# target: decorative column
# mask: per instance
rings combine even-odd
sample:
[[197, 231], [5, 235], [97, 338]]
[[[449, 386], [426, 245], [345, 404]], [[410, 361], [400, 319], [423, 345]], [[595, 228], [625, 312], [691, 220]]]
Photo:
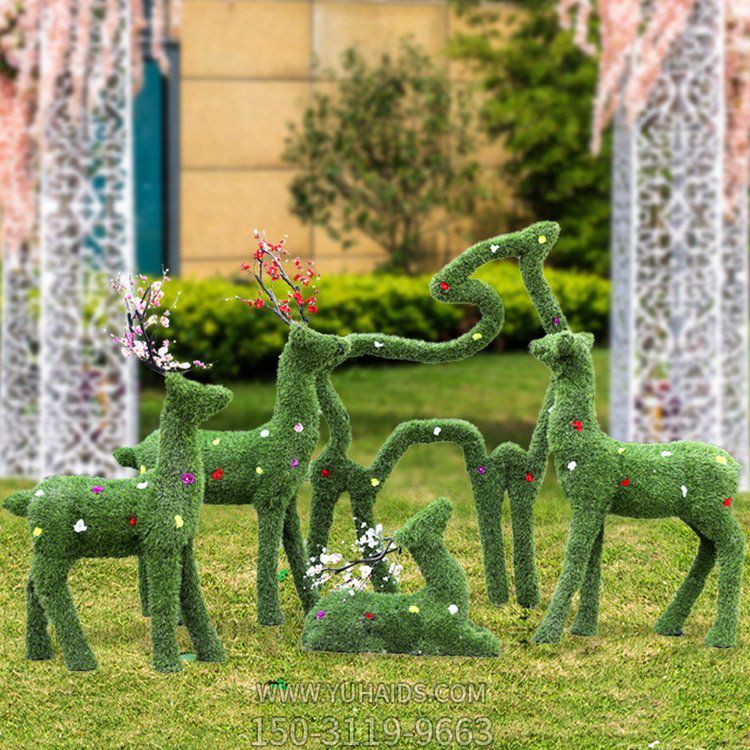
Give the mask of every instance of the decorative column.
[[[696, 0], [688, 25], [665, 60], [645, 110], [631, 127], [621, 115], [616, 118], [614, 151], [612, 368], [611, 393], [613, 435], [619, 439], [648, 442], [693, 439], [714, 443], [729, 450], [748, 467], [748, 409], [747, 215], [745, 203], [730, 217], [724, 215], [724, 158], [726, 119], [724, 105], [724, 0]], [[742, 484], [747, 487], [747, 469]]]
[[3, 247], [2, 278], [2, 294], [3, 308], [0, 338], [0, 476], [17, 476], [38, 477], [39, 415], [38, 403], [39, 381], [39, 365], [38, 352], [39, 344], [38, 249], [35, 243], [26, 243], [16, 252], [10, 253]]
[[[133, 365], [123, 359], [105, 331], [121, 328], [121, 308], [109, 285], [109, 279], [133, 269], [131, 20], [128, 0], [118, 0], [117, 31], [110, 49], [103, 54], [104, 9], [111, 6], [110, 0], [94, 0], [91, 18], [91, 45], [85, 62], [92, 77], [105, 75], [106, 79], [80, 111], [74, 111], [73, 81], [69, 65], [57, 80], [55, 95], [43, 124], [45, 147], [42, 151], [40, 197], [40, 301], [40, 474], [81, 473], [116, 475], [120, 470], [110, 454], [115, 447], [133, 442], [136, 436], [136, 383]], [[42, 79], [49, 56], [44, 54], [45, 34], [42, 38]], [[105, 71], [103, 60], [108, 55], [111, 62]]]

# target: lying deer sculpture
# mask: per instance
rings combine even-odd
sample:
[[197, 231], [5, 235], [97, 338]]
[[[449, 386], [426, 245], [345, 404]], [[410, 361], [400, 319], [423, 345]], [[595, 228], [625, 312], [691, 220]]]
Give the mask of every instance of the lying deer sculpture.
[[233, 394], [224, 387], [198, 384], [169, 369], [188, 369], [188, 365], [175, 362], [168, 352], [168, 341], [159, 349], [148, 330], [152, 324], [150, 312], [162, 297], [161, 281], [130, 297], [128, 332], [117, 343], [165, 378], [166, 395], [160, 419], [160, 437], [151, 469], [135, 479], [115, 480], [83, 476], [54, 476], [45, 479], [33, 489], [12, 494], [3, 503], [8, 510], [27, 519], [33, 543], [32, 567], [27, 587], [26, 658], [43, 661], [54, 657], [47, 626], [50, 621], [58, 636], [67, 668], [76, 671], [96, 669], [96, 660], [81, 627], [66, 581], [74, 562], [82, 558], [137, 556], [147, 584], [141, 594], [148, 597], [152, 617], [153, 665], [160, 672], [174, 672], [182, 669], [175, 633], [181, 612], [200, 661], [225, 661], [224, 651], [209, 617], [202, 596], [193, 548], [205, 483], [202, 454], [198, 442], [198, 426], [228, 406]]
[[489, 631], [472, 623], [468, 616], [469, 594], [466, 577], [462, 569], [446, 548], [443, 538], [452, 510], [451, 502], [441, 499], [433, 502], [413, 517], [393, 538], [393, 543], [409, 550], [425, 580], [425, 587], [413, 594], [405, 594], [347, 590], [336, 590], [321, 598], [314, 609], [306, 615], [303, 633], [303, 647], [308, 650], [350, 652], [405, 653], [423, 655], [497, 656], [500, 652], [500, 641]]
[[[268, 270], [261, 265], [256, 276], [268, 297], [269, 307], [290, 329], [288, 340], [279, 360], [275, 409], [271, 420], [250, 431], [201, 431], [198, 436], [206, 473], [205, 502], [215, 504], [253, 504], [257, 513], [259, 526], [257, 576], [258, 619], [261, 625], [277, 625], [283, 622], [278, 593], [278, 569], [279, 547], [283, 544], [299, 597], [306, 611], [317, 598], [305, 577], [306, 553], [296, 506], [296, 494], [307, 475], [310, 459], [318, 441], [320, 420], [316, 381], [319, 373], [333, 369], [346, 357], [350, 345], [342, 338], [316, 332], [305, 323], [293, 320], [289, 306], [278, 300], [263, 279]], [[160, 435], [157, 429], [135, 447], [120, 448], [113, 453], [121, 465], [136, 468], [153, 466], [158, 456]], [[261, 263], [281, 264], [270, 249], [264, 249]]]

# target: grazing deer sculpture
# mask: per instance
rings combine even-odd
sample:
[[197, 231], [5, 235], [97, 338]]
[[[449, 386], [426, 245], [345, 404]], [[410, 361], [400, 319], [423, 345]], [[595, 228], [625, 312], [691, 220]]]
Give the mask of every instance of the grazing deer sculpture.
[[[307, 475], [310, 459], [318, 441], [320, 416], [316, 384], [319, 373], [334, 369], [346, 356], [350, 345], [344, 338], [319, 333], [308, 327], [304, 309], [315, 309], [312, 301], [295, 303], [294, 293], [301, 300], [299, 288], [289, 280], [284, 271], [279, 245], [272, 245], [262, 238], [256, 255], [257, 267], [255, 277], [268, 299], [268, 306], [260, 299], [242, 300], [255, 307], [267, 307], [291, 329], [278, 366], [276, 403], [271, 420], [250, 431], [201, 431], [198, 438], [206, 473], [205, 502], [216, 504], [254, 504], [259, 522], [257, 577], [258, 618], [261, 625], [277, 625], [283, 623], [278, 594], [278, 568], [279, 546], [283, 544], [299, 597], [306, 611], [317, 598], [305, 576], [307, 555], [296, 508], [296, 494]], [[159, 453], [160, 431], [155, 431], [135, 447], [120, 448], [113, 453], [120, 464], [134, 468], [153, 466]], [[267, 281], [269, 274], [272, 280], [283, 279], [290, 285], [292, 303], [299, 306], [303, 322], [293, 319], [289, 303], [278, 300]]]
[[57, 634], [67, 668], [76, 671], [96, 669], [96, 660], [81, 627], [67, 584], [68, 572], [80, 558], [114, 558], [137, 556], [147, 582], [142, 594], [148, 597], [152, 617], [153, 665], [160, 672], [174, 672], [182, 669], [175, 632], [181, 612], [200, 661], [220, 662], [225, 660], [224, 651], [209, 617], [202, 597], [193, 546], [204, 489], [204, 474], [197, 426], [222, 410], [231, 401], [232, 393], [223, 387], [199, 384], [170, 369], [186, 369], [190, 366], [175, 362], [168, 352], [168, 341], [158, 349], [150, 333], [150, 310], [161, 298], [161, 282], [157, 288], [150, 284], [141, 295], [131, 295], [128, 305], [135, 305], [135, 318], [129, 306], [129, 331], [117, 343], [165, 378], [166, 396], [160, 418], [160, 439], [152, 469], [135, 478], [115, 480], [83, 476], [54, 476], [45, 479], [33, 489], [9, 495], [4, 504], [8, 510], [27, 519], [33, 542], [33, 558], [27, 588], [26, 657], [33, 660], [52, 659], [53, 651], [46, 624], [51, 623]]
[[699, 548], [693, 566], [654, 629], [658, 634], [678, 636], [717, 559], [719, 564], [717, 617], [704, 642], [714, 647], [731, 647], [736, 645], [744, 551], [744, 535], [730, 507], [738, 486], [740, 467], [729, 453], [709, 444], [687, 441], [658, 444], [620, 443], [601, 431], [596, 418], [594, 369], [591, 354], [593, 335], [585, 333], [560, 332], [532, 342], [530, 353], [552, 369], [555, 397], [548, 425], [549, 448], [554, 457], [557, 474], [573, 511], [562, 572], [543, 621], [534, 635], [534, 642], [554, 643], [560, 639], [575, 591], [581, 590], [579, 610], [571, 631], [578, 635], [593, 635], [597, 628], [601, 556], [605, 516], [611, 514], [636, 518], [679, 518], [699, 536]]

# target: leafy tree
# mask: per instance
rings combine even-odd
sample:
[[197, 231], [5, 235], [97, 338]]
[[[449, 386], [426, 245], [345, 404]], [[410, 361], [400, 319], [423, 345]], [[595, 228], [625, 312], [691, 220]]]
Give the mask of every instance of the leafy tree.
[[372, 238], [388, 252], [388, 268], [409, 272], [418, 271], [419, 261], [432, 221], [470, 213], [481, 192], [478, 179], [479, 164], [471, 157], [477, 148], [470, 127], [472, 114], [465, 90], [456, 90], [443, 70], [410, 41], [403, 40], [397, 56], [384, 54], [376, 65], [369, 65], [356, 49], [349, 49], [342, 55], [342, 69], [334, 94], [317, 92], [299, 126], [291, 124], [285, 151], [286, 160], [302, 169], [291, 185], [293, 212], [305, 222], [323, 226], [334, 239], [351, 246], [353, 232], [357, 230]]
[[610, 171], [610, 140], [606, 137], [600, 156], [591, 155], [589, 148], [593, 103], [597, 74], [596, 62], [582, 53], [574, 44], [570, 32], [560, 30], [556, 13], [557, 0], [528, 0], [521, 5], [509, 36], [493, 30], [492, 12], [465, 2], [463, 9], [469, 20], [470, 29], [452, 39], [451, 54], [474, 65], [486, 96], [481, 113], [482, 124], [490, 136], [501, 138], [509, 158], [504, 167], [519, 203], [503, 208], [502, 222], [512, 226], [520, 226], [541, 218], [555, 219], [561, 223], [564, 232], [548, 262], [559, 266], [591, 270], [601, 274], [607, 273], [609, 261]]

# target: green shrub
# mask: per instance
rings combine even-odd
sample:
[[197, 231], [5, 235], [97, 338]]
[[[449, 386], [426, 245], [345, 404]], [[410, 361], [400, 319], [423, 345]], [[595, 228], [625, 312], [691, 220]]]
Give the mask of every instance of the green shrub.
[[[281, 322], [267, 311], [257, 311], [236, 300], [224, 301], [235, 296], [254, 296], [248, 284], [213, 278], [204, 280], [175, 280], [172, 287], [181, 291], [180, 301], [172, 313], [172, 335], [176, 342], [174, 349], [176, 356], [187, 359], [198, 358], [215, 363], [207, 377], [224, 381], [240, 378], [270, 376], [275, 372], [275, 362], [286, 340], [287, 332]], [[408, 277], [387, 275], [340, 275], [321, 278], [320, 312], [312, 318], [312, 326], [324, 333], [378, 332], [418, 338], [432, 341], [450, 339], [469, 326], [475, 313], [472, 309], [439, 303], [431, 298], [427, 288], [429, 276]], [[596, 276], [549, 269], [547, 275], [573, 329], [592, 331], [600, 340], [606, 329], [609, 304], [609, 282]], [[514, 264], [504, 262], [477, 275], [492, 284], [500, 293], [506, 306], [506, 323], [494, 348], [524, 348], [541, 330], [535, 311]]]

